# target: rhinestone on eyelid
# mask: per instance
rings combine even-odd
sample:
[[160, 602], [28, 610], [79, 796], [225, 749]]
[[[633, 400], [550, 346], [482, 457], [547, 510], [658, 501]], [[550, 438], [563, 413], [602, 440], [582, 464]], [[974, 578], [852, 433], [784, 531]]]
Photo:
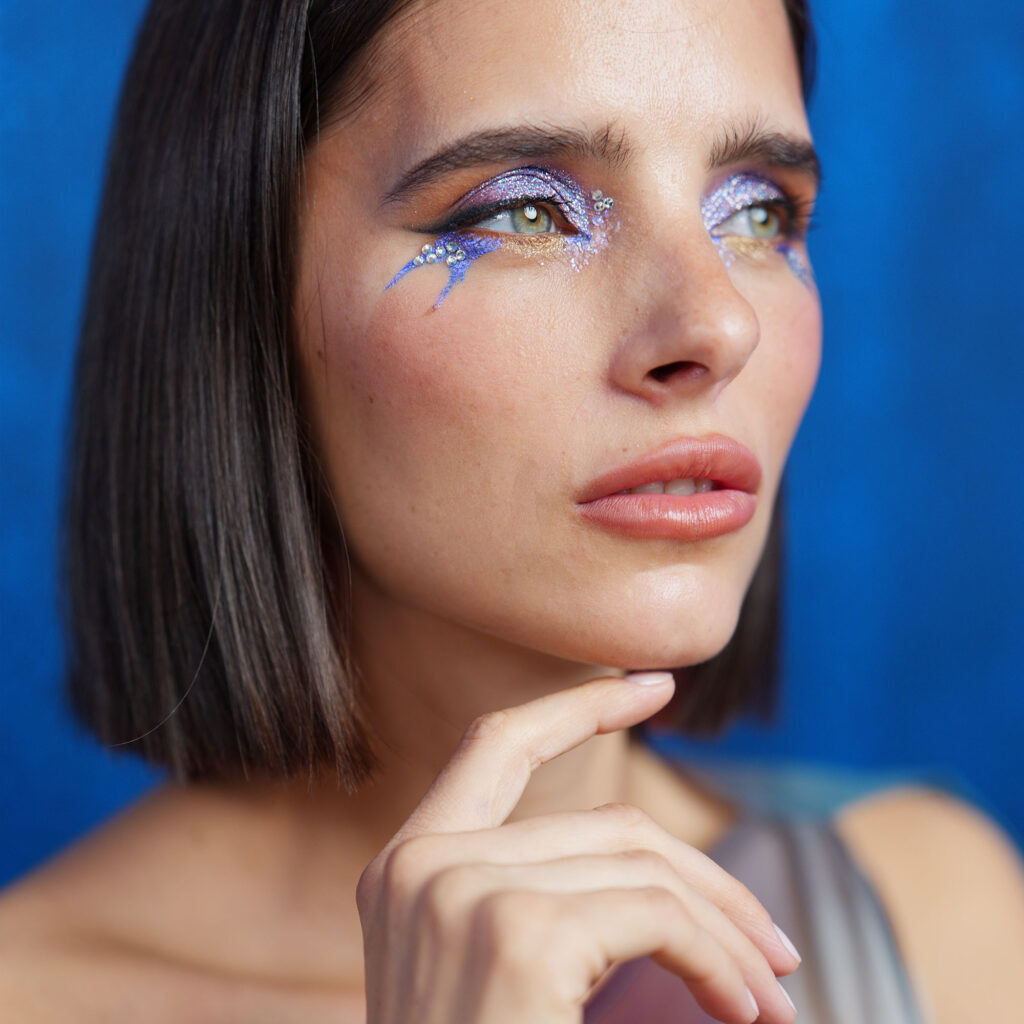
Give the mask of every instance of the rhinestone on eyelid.
[[416, 266], [420, 266], [425, 263], [425, 259], [424, 255], [420, 254], [413, 258], [413, 262]]

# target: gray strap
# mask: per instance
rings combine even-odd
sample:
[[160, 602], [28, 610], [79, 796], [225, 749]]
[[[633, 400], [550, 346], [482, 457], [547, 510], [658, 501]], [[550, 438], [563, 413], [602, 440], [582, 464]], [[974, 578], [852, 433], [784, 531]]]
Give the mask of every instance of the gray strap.
[[[924, 1024], [887, 918], [873, 890], [851, 858], [842, 840], [827, 822], [777, 819], [747, 819], [734, 829], [711, 851], [714, 859], [751, 889], [799, 948], [805, 960], [796, 973], [782, 982], [799, 1010], [799, 1024]], [[699, 1010], [680, 980], [645, 958], [619, 967], [585, 1008], [584, 1024], [706, 1024], [710, 1019]]]
[[805, 958], [799, 970], [782, 982], [798, 1007], [803, 1024], [865, 1024], [884, 1021], [888, 1024], [925, 1024], [887, 917], [874, 891], [852, 859], [847, 848], [828, 821], [752, 820], [730, 833], [714, 852], [715, 860], [746, 884], [762, 901], [775, 920], [793, 940]]

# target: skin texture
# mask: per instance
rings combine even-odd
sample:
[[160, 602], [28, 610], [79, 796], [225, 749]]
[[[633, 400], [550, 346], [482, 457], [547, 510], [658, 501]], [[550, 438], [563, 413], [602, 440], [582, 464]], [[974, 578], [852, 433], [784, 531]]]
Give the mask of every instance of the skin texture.
[[[671, 697], [671, 684], [639, 685], [607, 677], [624, 669], [693, 664], [727, 642], [765, 537], [772, 498], [818, 368], [821, 323], [817, 298], [778, 257], [737, 257], [726, 267], [700, 218], [700, 200], [731, 170], [762, 170], [809, 199], [812, 183], [780, 168], [707, 168], [717, 141], [754, 123], [801, 138], [809, 137], [787, 26], [778, 0], [557, 3], [452, 1], [418, 5], [380, 41], [376, 87], [358, 113], [330, 127], [309, 155], [302, 202], [295, 318], [307, 409], [350, 550], [355, 642], [383, 764], [375, 780], [351, 798], [324, 784], [164, 787], [0, 898], [0, 1001], [32, 1021], [465, 1022], [576, 1020], [579, 1002], [614, 960], [648, 953], [689, 981], [696, 996], [725, 1021], [753, 1021], [744, 986], [753, 989], [765, 1024], [792, 1020], [773, 978], [796, 966], [757, 904], [701, 854], [730, 823], [733, 811], [629, 742], [624, 729], [654, 714]], [[862, 803], [841, 818], [856, 851], [877, 881], [940, 1024], [1012, 1019], [1017, 1007], [1007, 950], [1024, 948], [1024, 902], [1017, 863], [989, 824], [957, 805], [912, 793]], [[606, 249], [577, 271], [557, 256], [530, 259], [505, 250], [482, 258], [435, 312], [445, 272], [425, 268], [384, 291], [450, 204], [506, 165], [460, 169], [403, 204], [383, 204], [382, 194], [412, 165], [465, 131], [552, 123], [590, 132], [611, 124], [629, 142], [630, 158], [569, 157], [561, 169], [616, 198], [617, 227]], [[754, 451], [764, 470], [753, 521], [733, 534], [694, 544], [630, 540], [579, 522], [578, 492], [599, 474], [674, 437], [728, 434]], [[925, 883], [906, 822], [938, 852]], [[451, 58], [451, 26], [458, 26], [458, 61]], [[654, 373], [677, 362], [686, 372]]]
[[[416, 7], [380, 47], [393, 58], [361, 113], [328, 130], [308, 159], [298, 314], [308, 405], [351, 555], [355, 640], [377, 726], [389, 743], [440, 767], [444, 757], [474, 715], [584, 680], [605, 668], [663, 667], [698, 662], [720, 649], [729, 637], [762, 547], [783, 462], [815, 382], [820, 350], [820, 305], [780, 258], [723, 263], [701, 219], [700, 201], [727, 173], [706, 168], [714, 144], [758, 120], [767, 128], [809, 139], [788, 26], [776, 0], [758, 0], [721, 10], [714, 3], [647, 5], [645, 29], [623, 34], [619, 26], [635, 17], [622, 3], [537, 5], [513, 13], [497, 4]], [[561, 168], [616, 198], [619, 225], [607, 249], [577, 273], [560, 261], [524, 260], [500, 251], [480, 259], [437, 312], [430, 311], [446, 277], [443, 269], [418, 270], [388, 292], [383, 287], [430, 235], [411, 230], [443, 219], [446, 208], [505, 165], [459, 170], [405, 204], [381, 205], [380, 198], [409, 167], [465, 132], [523, 124], [561, 125], [592, 132], [612, 123], [631, 145], [630, 160], [566, 160]], [[574, 500], [595, 477], [674, 438], [723, 433], [750, 447], [764, 468], [755, 519], [737, 533], [699, 544], [631, 542], [581, 523]], [[438, 88], [436, 68], [453, 22], [460, 25], [459, 87]], [[784, 184], [811, 200], [812, 183], [773, 168]], [[651, 371], [684, 360], [693, 370], [661, 382]]]
[[[408, 54], [358, 116], [330, 131], [309, 158], [299, 305], [309, 403], [354, 564], [354, 606], [369, 631], [371, 613], [391, 624], [398, 605], [410, 630], [434, 634], [439, 650], [467, 630], [567, 660], [622, 668], [687, 664], [714, 654], [728, 638], [762, 545], [783, 462], [814, 383], [818, 362], [820, 322], [816, 297], [792, 278], [783, 260], [725, 268], [700, 219], [700, 197], [717, 181], [705, 168], [714, 141], [760, 117], [774, 129], [809, 138], [786, 24], [774, 0], [758, 1], [711, 21], [712, 5], [655, 4], [646, 14], [652, 35], [684, 37], [688, 45], [671, 48], [619, 32], [625, 6], [538, 5], [528, 16], [485, 4], [473, 16], [423, 7], [393, 31]], [[620, 227], [607, 251], [578, 273], [555, 260], [541, 265], [500, 252], [481, 259], [436, 313], [429, 312], [444, 279], [442, 270], [418, 271], [389, 292], [382, 287], [424, 239], [408, 226], [431, 223], [490, 169], [457, 173], [405, 204], [378, 207], [382, 187], [443, 142], [480, 128], [539, 123], [596, 129], [619, 125], [636, 154], [628, 161], [573, 160], [566, 169], [617, 198]], [[634, 544], [581, 525], [572, 506], [581, 488], [607, 469], [673, 438], [718, 432], [752, 448], [766, 471], [752, 528], [705, 545]], [[436, 88], [436, 55], [444, 50], [450, 16], [460, 25], [460, 90]], [[547, 48], [528, 53], [509, 43], [523, 17], [530, 25], [529, 37], [561, 42], [577, 59], [551, 67]], [[682, 359], [698, 364], [703, 373], [661, 382], [650, 371]], [[366, 146], [375, 159], [353, 162], [354, 146]], [[720, 33], [740, 41], [723, 49]]]

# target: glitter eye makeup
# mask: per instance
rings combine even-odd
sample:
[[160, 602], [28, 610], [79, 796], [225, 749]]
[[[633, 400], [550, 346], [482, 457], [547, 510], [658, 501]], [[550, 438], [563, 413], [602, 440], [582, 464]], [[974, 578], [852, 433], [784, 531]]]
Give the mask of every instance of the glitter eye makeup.
[[[478, 186], [461, 198], [448, 216], [446, 227], [433, 242], [423, 245], [419, 253], [403, 266], [384, 288], [389, 289], [411, 271], [431, 264], [442, 263], [449, 271], [448, 280], [432, 308], [437, 309], [455, 285], [464, 279], [470, 265], [479, 257], [503, 247], [527, 255], [569, 250], [571, 264], [576, 270], [587, 261], [588, 255], [602, 247], [607, 241], [606, 216], [614, 205], [614, 199], [597, 189], [589, 194], [569, 176], [547, 168], [527, 167], [510, 170]], [[559, 231], [550, 210], [554, 210], [573, 232]]]
[[517, 168], [501, 175], [475, 188], [459, 201], [452, 214], [452, 221], [456, 224], [482, 220], [492, 211], [497, 213], [536, 203], [545, 203], [556, 207], [582, 240], [586, 242], [592, 239], [591, 206], [595, 207], [593, 213], [599, 216], [606, 210], [604, 195], [598, 191], [590, 204], [586, 194], [575, 182], [561, 174], [542, 168]]
[[[733, 175], [701, 201], [702, 219], [725, 265], [731, 267], [737, 254], [755, 256], [771, 251], [781, 253], [793, 274], [807, 287], [813, 287], [813, 273], [806, 256], [790, 243], [803, 232], [798, 226], [799, 218], [793, 200], [773, 182], [763, 177], [746, 173]], [[738, 221], [734, 226], [736, 230], [724, 230], [729, 223], [742, 215], [746, 213], [745, 231]], [[777, 222], [777, 232], [771, 236], [756, 232], [770, 230], [772, 215]]]
[[386, 286], [385, 290], [390, 289], [410, 271], [431, 264], [441, 263], [449, 269], [449, 278], [433, 307], [437, 309], [454, 286], [463, 280], [470, 266], [477, 258], [500, 247], [501, 239], [453, 232], [447, 232], [438, 236], [435, 242], [423, 245], [419, 254], [403, 266]]

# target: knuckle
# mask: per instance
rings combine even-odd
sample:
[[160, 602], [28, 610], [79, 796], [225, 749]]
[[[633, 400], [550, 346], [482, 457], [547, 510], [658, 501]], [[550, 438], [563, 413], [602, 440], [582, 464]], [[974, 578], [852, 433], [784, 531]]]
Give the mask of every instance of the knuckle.
[[467, 728], [462, 741], [464, 745], [490, 744], [500, 744], [506, 740], [511, 730], [512, 724], [512, 714], [507, 710], [499, 710], [489, 712], [476, 718]]
[[618, 856], [628, 863], [636, 866], [645, 876], [666, 879], [676, 876], [676, 872], [667, 859], [659, 853], [644, 847], [635, 847], [622, 851]]
[[440, 870], [423, 885], [419, 898], [421, 908], [433, 921], [442, 922], [462, 914], [467, 906], [485, 883], [482, 871], [475, 866], [457, 865]]
[[639, 898], [643, 901], [643, 913], [664, 935], [671, 935], [673, 943], [687, 950], [695, 963], [706, 962], [708, 934], [671, 890], [656, 885], [646, 887], [639, 892]]
[[689, 936], [686, 944], [689, 951], [689, 968], [687, 972], [687, 980], [707, 985], [728, 975], [729, 967], [723, 951], [705, 931], [694, 926], [693, 932]]
[[385, 893], [391, 898], [402, 898], [419, 888], [423, 881], [430, 873], [435, 857], [434, 844], [429, 836], [417, 836], [402, 841], [391, 850], [384, 864], [382, 882]]
[[600, 813], [607, 816], [615, 827], [627, 833], [635, 832], [648, 829], [653, 821], [648, 814], [634, 805], [626, 803], [610, 803], [597, 808]]
[[639, 890], [639, 898], [644, 902], [644, 912], [664, 926], [674, 928], [678, 925], [695, 927], [694, 922], [675, 895], [669, 890], [661, 886], [653, 885]]
[[545, 910], [544, 901], [535, 894], [516, 892], [500, 892], [491, 894], [479, 901], [475, 910], [473, 923], [475, 936], [486, 948], [492, 961], [506, 972], [528, 974], [533, 973], [544, 948], [543, 933], [547, 932], [548, 915]]
[[375, 858], [361, 873], [356, 886], [356, 900], [357, 908], [361, 916], [372, 913], [379, 897], [382, 874], [382, 864], [379, 858]]

